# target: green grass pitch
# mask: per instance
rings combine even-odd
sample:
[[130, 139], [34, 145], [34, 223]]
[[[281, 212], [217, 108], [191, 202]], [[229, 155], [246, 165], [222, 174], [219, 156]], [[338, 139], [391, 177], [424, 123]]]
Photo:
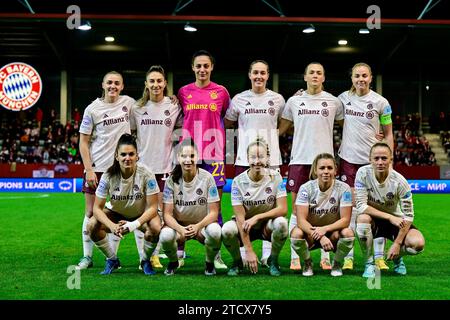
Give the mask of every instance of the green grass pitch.
[[[383, 273], [378, 283], [368, 282], [361, 277], [363, 269], [359, 245], [355, 244], [355, 269], [336, 279], [320, 269], [318, 263], [320, 251], [313, 251], [315, 276], [308, 278], [289, 270], [290, 253], [289, 240], [284, 246], [280, 259], [283, 275], [277, 278], [271, 277], [263, 267], [257, 275], [244, 274], [237, 277], [227, 277], [224, 271], [219, 271], [216, 277], [207, 277], [203, 274], [204, 264], [204, 248], [195, 241], [189, 241], [185, 247], [190, 258], [185, 259], [186, 264], [172, 277], [165, 277], [160, 269], [155, 276], [145, 276], [138, 268], [138, 256], [133, 235], [128, 235], [122, 242], [118, 251], [123, 268], [108, 276], [99, 275], [104, 266], [104, 258], [98, 249], [94, 248], [94, 267], [80, 273], [78, 290], [75, 273], [67, 273], [68, 267], [77, 263], [83, 251], [80, 232], [84, 207], [84, 199], [82, 194], [1, 193], [0, 198], [0, 224], [1, 228], [0, 265], [0, 299], [119, 299], [123, 300], [194, 299], [212, 300], [267, 299], [282, 300], [305, 299], [323, 300], [332, 299], [450, 299], [449, 279], [450, 249], [449, 233], [450, 219], [450, 196], [444, 195], [414, 194], [416, 218], [415, 223], [427, 239], [424, 253], [414, 257], [404, 257], [409, 274], [403, 277], [394, 275], [392, 269]], [[229, 220], [232, 212], [229, 194], [224, 194], [222, 207], [225, 221]], [[222, 257], [227, 264], [231, 264], [231, 257], [222, 245]], [[261, 250], [261, 241], [253, 244], [259, 254]], [[167, 264], [167, 260], [162, 259], [162, 264]]]

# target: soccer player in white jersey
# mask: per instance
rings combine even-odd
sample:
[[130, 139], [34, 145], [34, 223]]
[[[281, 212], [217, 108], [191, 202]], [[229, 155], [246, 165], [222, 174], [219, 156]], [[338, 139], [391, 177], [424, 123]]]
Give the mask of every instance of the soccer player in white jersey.
[[[93, 265], [92, 259], [93, 247], [94, 245], [89, 236], [86, 228], [90, 217], [92, 217], [96, 189], [101, 176], [112, 164], [114, 160], [114, 151], [120, 136], [124, 133], [130, 133], [129, 116], [130, 109], [135, 102], [133, 98], [120, 94], [124, 88], [123, 78], [119, 72], [111, 71], [104, 76], [102, 84], [103, 93], [101, 98], [98, 98], [85, 109], [82, 122], [80, 126], [80, 140], [79, 147], [80, 153], [84, 167], [84, 175], [82, 191], [85, 196], [85, 213], [82, 228], [83, 252], [83, 256], [77, 266], [78, 269], [86, 269]], [[120, 238], [112, 234], [110, 236], [111, 245], [117, 249]]]
[[304, 261], [303, 276], [313, 276], [313, 266], [309, 251], [320, 247], [327, 251], [335, 251], [331, 272], [331, 276], [342, 276], [342, 265], [344, 258], [353, 246], [354, 240], [354, 233], [349, 227], [351, 215], [352, 197], [350, 188], [347, 184], [336, 179], [337, 167], [334, 157], [328, 153], [323, 153], [316, 156], [311, 167], [310, 181], [300, 187], [296, 201], [297, 225], [291, 230], [291, 246]]
[[[282, 135], [294, 124], [294, 132], [289, 169], [288, 178], [286, 187], [292, 194], [292, 211], [289, 228], [290, 232], [296, 224], [295, 203], [299, 187], [303, 184], [308, 181], [309, 174], [313, 160], [319, 153], [327, 153], [334, 154], [333, 145], [333, 129], [335, 120], [341, 125], [344, 117], [342, 104], [338, 98], [323, 90], [323, 84], [325, 80], [325, 71], [323, 67], [320, 63], [314, 62], [305, 67], [304, 80], [307, 84], [307, 90], [300, 95], [295, 95], [288, 99], [283, 112], [279, 128], [279, 134]], [[321, 249], [321, 267], [325, 270], [330, 270], [331, 266], [328, 253]], [[296, 270], [301, 270], [300, 261], [296, 253], [291, 249], [291, 269]]]
[[[173, 169], [173, 162], [174, 156], [172, 136], [174, 129], [182, 127], [182, 117], [181, 108], [178, 103], [171, 100], [167, 95], [167, 83], [164, 69], [160, 65], [155, 65], [150, 67], [146, 75], [145, 85], [142, 97], [131, 109], [130, 118], [130, 123], [131, 131], [137, 133], [137, 144], [140, 156], [139, 163], [145, 165], [156, 177], [160, 191], [158, 195], [158, 212], [162, 217], [162, 200], [165, 181]], [[151, 258], [151, 262], [154, 268], [162, 268], [158, 255], [159, 251], [157, 246]]]
[[194, 238], [204, 245], [206, 250], [205, 275], [211, 276], [216, 274], [214, 260], [221, 246], [221, 228], [218, 222], [218, 215], [220, 199], [214, 177], [207, 171], [197, 167], [198, 153], [196, 146], [191, 139], [185, 138], [177, 147], [177, 164], [172, 174], [166, 182], [163, 197], [163, 212], [165, 225], [161, 231], [160, 237], [161, 245], [169, 259], [169, 263], [165, 271], [165, 275], [173, 275], [179, 266], [177, 254], [177, 242], [185, 242]]
[[[238, 146], [235, 164], [235, 177], [250, 168], [247, 158], [247, 150], [249, 143], [258, 137], [262, 137], [267, 143], [270, 151], [270, 165], [272, 169], [279, 170], [279, 166], [282, 164], [279, 144], [278, 129], [278, 123], [284, 108], [285, 102], [284, 98], [280, 94], [266, 88], [267, 82], [269, 78], [269, 66], [267, 62], [263, 60], [255, 60], [250, 65], [248, 76], [251, 82], [251, 89], [242, 92], [233, 97], [230, 106], [227, 110], [225, 117], [225, 128], [234, 128], [238, 122]], [[271, 242], [263, 240], [263, 251], [261, 261], [264, 265], [266, 263], [271, 251]], [[241, 253], [245, 263], [245, 249], [241, 247]]]
[[[344, 119], [343, 136], [341, 145], [338, 154], [340, 158], [340, 179], [350, 185], [353, 191], [356, 173], [359, 168], [369, 163], [369, 153], [370, 149], [379, 139], [377, 136], [381, 129], [385, 140], [393, 151], [394, 145], [392, 123], [391, 117], [392, 111], [390, 104], [385, 98], [370, 89], [370, 85], [372, 81], [372, 74], [370, 66], [364, 63], [358, 63], [353, 66], [351, 75], [352, 83], [351, 89], [338, 96], [344, 107]], [[376, 266], [381, 270], [385, 270], [389, 269], [384, 259], [385, 238], [381, 237], [374, 239], [374, 253]], [[353, 248], [346, 258], [344, 264], [343, 269], [353, 269]], [[352, 229], [355, 230], [356, 209], [353, 208], [351, 224]]]
[[262, 140], [258, 139], [247, 146], [247, 158], [250, 168], [234, 178], [232, 185], [232, 202], [234, 217], [223, 225], [222, 232], [223, 242], [233, 258], [233, 264], [227, 275], [235, 276], [243, 271], [243, 262], [239, 248], [243, 245], [246, 251], [246, 258], [250, 272], [254, 274], [258, 272], [258, 260], [252, 245], [252, 241], [260, 239], [272, 242], [271, 253], [267, 262], [270, 274], [278, 277], [281, 273], [278, 261], [279, 255], [288, 235], [287, 210], [287, 199], [285, 187], [280, 173], [269, 168], [269, 146]]
[[[106, 233], [111, 232], [121, 238], [126, 234], [139, 228], [144, 234], [144, 259], [139, 263], [146, 276], [155, 274], [149, 259], [158, 241], [158, 237], [161, 227], [161, 220], [157, 213], [158, 197], [159, 188], [154, 175], [143, 166], [137, 163], [138, 157], [136, 140], [132, 135], [127, 133], [120, 136], [114, 155], [114, 162], [102, 176], [96, 191], [96, 197], [94, 205], [94, 216], [90, 218], [88, 225], [89, 235], [96, 245], [107, 258], [104, 270], [101, 274], [106, 275], [110, 274], [116, 269], [120, 268], [120, 263], [115, 251], [107, 240]], [[109, 203], [105, 202], [109, 196]]]
[[400, 258], [404, 255], [415, 255], [423, 252], [425, 240], [422, 234], [413, 224], [414, 214], [413, 201], [410, 187], [406, 179], [391, 167], [392, 159], [392, 151], [386, 143], [379, 142], [373, 145], [370, 151], [370, 164], [362, 167], [357, 171], [355, 185], [356, 204], [358, 212], [356, 223], [356, 231], [360, 244], [365, 262], [363, 277], [370, 278], [375, 277], [376, 273], [372, 250], [374, 237], [385, 237], [393, 242], [387, 254], [387, 260], [394, 260], [394, 272], [401, 275], [405, 275], [407, 271], [403, 262]]

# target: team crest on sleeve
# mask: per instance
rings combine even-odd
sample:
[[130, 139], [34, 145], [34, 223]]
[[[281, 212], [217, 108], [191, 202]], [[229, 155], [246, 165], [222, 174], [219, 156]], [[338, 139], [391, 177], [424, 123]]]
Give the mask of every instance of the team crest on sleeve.
[[209, 190], [209, 193], [210, 197], [216, 197], [218, 194], [217, 188], [216, 186], [212, 186]]
[[82, 124], [80, 125], [85, 126], [90, 126], [91, 124], [91, 120], [89, 116], [84, 116], [82, 120]]
[[285, 183], [283, 181], [281, 182], [280, 183], [278, 187], [278, 190], [281, 191], [286, 191]]
[[5, 108], [12, 111], [20, 111], [29, 109], [37, 102], [41, 95], [42, 89], [42, 81], [39, 74], [34, 68], [27, 64], [19, 62], [15, 62], [3, 66], [0, 70], [0, 104]]
[[163, 198], [166, 199], [170, 199], [172, 197], [172, 193], [170, 189], [166, 186], [164, 189], [163, 194]]
[[239, 194], [239, 189], [235, 187], [236, 188], [233, 188], [231, 193], [232, 193], [233, 196], [238, 196]]
[[364, 184], [359, 181], [356, 181], [355, 184], [355, 188], [361, 189], [364, 188]]
[[343, 200], [346, 202], [351, 202], [352, 200], [351, 192], [347, 191], [343, 193]]
[[407, 198], [411, 197], [411, 193], [409, 190], [403, 197], [403, 199], [407, 199]]
[[100, 180], [100, 182], [98, 186], [98, 191], [103, 194], [107, 192], [107, 182], [104, 180]]
[[147, 185], [150, 190], [154, 190], [155, 189], [157, 184], [155, 179], [150, 179], [147, 184]]
[[305, 191], [301, 191], [300, 194], [300, 199], [305, 200], [305, 202], [308, 198], [308, 193]]
[[385, 107], [383, 114], [390, 114], [392, 113], [392, 109], [390, 105], [389, 105]]

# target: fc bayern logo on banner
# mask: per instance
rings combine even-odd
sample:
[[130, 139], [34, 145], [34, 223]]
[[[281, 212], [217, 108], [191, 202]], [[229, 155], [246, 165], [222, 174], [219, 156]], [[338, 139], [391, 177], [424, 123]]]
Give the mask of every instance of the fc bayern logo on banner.
[[13, 111], [19, 111], [31, 108], [38, 100], [42, 91], [42, 81], [38, 73], [34, 68], [27, 64], [19, 62], [11, 63], [4, 66], [0, 70], [0, 104], [7, 109]]

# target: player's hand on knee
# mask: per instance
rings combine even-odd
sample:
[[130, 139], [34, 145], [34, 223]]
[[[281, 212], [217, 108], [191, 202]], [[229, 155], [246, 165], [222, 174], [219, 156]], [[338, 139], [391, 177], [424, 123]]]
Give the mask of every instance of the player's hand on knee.
[[390, 216], [392, 217], [389, 217], [389, 222], [395, 226], [399, 228], [402, 228], [404, 226], [404, 222], [403, 218], [394, 216]]
[[324, 236], [320, 239], [320, 243], [322, 247], [325, 251], [332, 251], [334, 248], [332, 243], [327, 237]]

